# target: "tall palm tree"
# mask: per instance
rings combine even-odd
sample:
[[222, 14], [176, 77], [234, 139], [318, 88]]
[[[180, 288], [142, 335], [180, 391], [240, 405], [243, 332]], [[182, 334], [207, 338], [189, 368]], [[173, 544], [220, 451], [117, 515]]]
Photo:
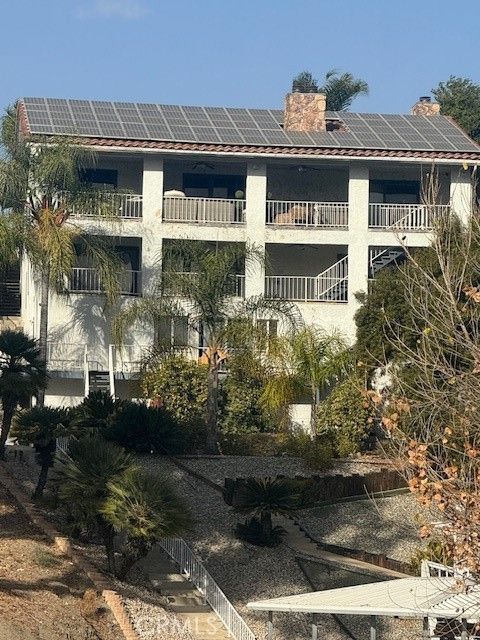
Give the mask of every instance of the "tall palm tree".
[[33, 444], [37, 454], [37, 461], [41, 467], [36, 487], [33, 493], [33, 499], [42, 497], [47, 481], [49, 469], [54, 465], [56, 446], [56, 438], [67, 433], [69, 422], [69, 415], [67, 410], [59, 408], [41, 407], [35, 407], [19, 414], [13, 424], [12, 431], [12, 437], [16, 438], [20, 444]]
[[[256, 296], [245, 299], [234, 298], [236, 291], [236, 278], [239, 268], [244, 268], [246, 273], [264, 259], [255, 247], [230, 245], [214, 250], [206, 244], [198, 242], [180, 241], [167, 247], [163, 257], [163, 270], [159, 269], [158, 277], [151, 293], [138, 300], [134, 301], [119, 314], [114, 322], [114, 333], [119, 343], [123, 342], [127, 329], [137, 322], [153, 326], [157, 353], [161, 353], [170, 346], [163, 344], [157, 329], [162, 319], [174, 316], [187, 316], [190, 333], [201, 337], [203, 352], [202, 359], [208, 366], [207, 413], [207, 449], [213, 453], [218, 452], [218, 425], [219, 375], [221, 364], [233, 351], [252, 347], [256, 333], [257, 319], [266, 318], [279, 318], [291, 326], [301, 320], [296, 306], [282, 300], [268, 300], [261, 296]], [[193, 350], [198, 348], [198, 337], [196, 343], [191, 345]], [[185, 271], [186, 264], [189, 270]]]
[[44, 389], [47, 382], [47, 377], [44, 360], [41, 356], [37, 341], [30, 338], [21, 331], [5, 330], [0, 333], [0, 396], [3, 414], [0, 438], [0, 459], [5, 457], [5, 446], [9, 433], [15, 411], [20, 404], [27, 403], [32, 396], [38, 394], [40, 389]]
[[[68, 280], [76, 260], [76, 247], [80, 244], [98, 272], [109, 300], [113, 300], [119, 292], [119, 281], [120, 261], [108, 245], [105, 237], [86, 235], [83, 229], [69, 218], [73, 211], [79, 215], [91, 213], [94, 209], [99, 216], [115, 217], [118, 210], [115, 201], [104, 197], [97, 188], [87, 186], [82, 180], [83, 170], [95, 163], [95, 155], [68, 138], [43, 139], [36, 136], [30, 140], [19, 135], [16, 128], [16, 113], [14, 108], [8, 108], [2, 119], [0, 130], [0, 144], [3, 152], [0, 156], [0, 253], [0, 266], [6, 266], [24, 257], [29, 259], [40, 286], [40, 304], [39, 345], [41, 358], [46, 361], [47, 349], [48, 317], [49, 298], [51, 291], [65, 292]], [[41, 406], [44, 401], [44, 389], [39, 392], [38, 402]]]
[[282, 411], [286, 420], [289, 406], [302, 396], [309, 394], [311, 403], [311, 430], [314, 435], [318, 407], [321, 400], [321, 394], [340, 377], [349, 371], [352, 365], [352, 357], [345, 341], [338, 333], [327, 333], [313, 326], [308, 326], [278, 337], [271, 345], [266, 359], [271, 372], [262, 396], [262, 403], [272, 410]]
[[326, 109], [332, 111], [344, 111], [349, 109], [354, 99], [359, 96], [364, 95], [368, 95], [369, 90], [368, 83], [363, 80], [355, 78], [350, 72], [341, 73], [334, 69], [326, 73], [323, 84], [320, 84], [309, 71], [304, 71], [298, 74], [292, 81], [292, 91], [303, 93], [324, 93], [326, 97]]

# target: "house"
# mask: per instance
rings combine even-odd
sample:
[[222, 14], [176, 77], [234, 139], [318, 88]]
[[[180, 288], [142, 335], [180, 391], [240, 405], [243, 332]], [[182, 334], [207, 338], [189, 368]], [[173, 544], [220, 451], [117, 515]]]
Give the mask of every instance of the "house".
[[[268, 272], [261, 268], [237, 276], [237, 296], [261, 295], [295, 301], [305, 321], [330, 329], [337, 327], [352, 340], [354, 335], [355, 292], [365, 291], [379, 270], [402, 259], [404, 243], [410, 247], [427, 246], [434, 216], [451, 207], [464, 219], [471, 214], [472, 174], [480, 162], [480, 148], [452, 120], [439, 114], [439, 106], [423, 96], [408, 115], [388, 115], [326, 111], [323, 94], [288, 94], [284, 110], [198, 107], [24, 97], [18, 104], [18, 126], [23, 135], [74, 135], [98, 153], [97, 163], [85, 173], [85, 180], [119, 192], [121, 224], [95, 218], [95, 210], [77, 222], [90, 234], [101, 228], [113, 238], [126, 269], [122, 287], [123, 303], [149, 289], [163, 247], [179, 239], [211, 242], [213, 246], [228, 243], [252, 243], [267, 256]], [[152, 335], [143, 327], [131, 332], [128, 345], [120, 350], [113, 345], [99, 277], [81, 254], [69, 282], [70, 296], [51, 296], [48, 361], [51, 378], [46, 400], [52, 404], [74, 404], [92, 388], [107, 388], [120, 397], [132, 394], [132, 378], [138, 369], [143, 347], [152, 343]], [[38, 289], [27, 261], [23, 263], [21, 278], [22, 323], [25, 330], [36, 338], [39, 325]], [[164, 327], [174, 346], [183, 347], [188, 341], [185, 318], [174, 318]], [[434, 203], [425, 204], [421, 190], [433, 170], [439, 179]]]

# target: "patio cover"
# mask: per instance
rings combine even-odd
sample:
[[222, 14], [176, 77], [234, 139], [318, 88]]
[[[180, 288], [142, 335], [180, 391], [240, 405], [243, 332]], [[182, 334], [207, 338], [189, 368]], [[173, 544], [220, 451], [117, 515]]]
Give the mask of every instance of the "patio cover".
[[297, 612], [315, 614], [335, 614], [413, 618], [433, 618], [462, 619], [476, 622], [480, 617], [480, 586], [468, 581], [466, 593], [461, 592], [462, 581], [456, 578], [412, 577], [315, 592], [248, 603], [248, 608], [252, 610], [272, 612]]

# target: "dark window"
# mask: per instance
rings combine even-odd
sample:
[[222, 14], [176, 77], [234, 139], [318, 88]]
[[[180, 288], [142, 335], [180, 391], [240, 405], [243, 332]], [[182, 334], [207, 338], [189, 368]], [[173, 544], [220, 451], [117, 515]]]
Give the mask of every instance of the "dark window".
[[20, 280], [20, 265], [15, 265], [0, 272], [0, 316], [21, 316]]
[[81, 177], [83, 182], [91, 184], [95, 184], [106, 185], [116, 188], [118, 183], [118, 173], [116, 170], [102, 169], [83, 169]]
[[185, 316], [160, 317], [157, 324], [158, 337], [159, 343], [165, 347], [188, 347], [188, 318]]
[[245, 176], [208, 174], [210, 175], [198, 174], [183, 174], [183, 191], [187, 197], [227, 198], [232, 199], [236, 197], [236, 192], [241, 191], [245, 194]]
[[404, 181], [382, 180], [372, 180], [370, 183], [370, 202], [377, 203], [412, 204], [416, 204], [420, 202], [420, 181]]

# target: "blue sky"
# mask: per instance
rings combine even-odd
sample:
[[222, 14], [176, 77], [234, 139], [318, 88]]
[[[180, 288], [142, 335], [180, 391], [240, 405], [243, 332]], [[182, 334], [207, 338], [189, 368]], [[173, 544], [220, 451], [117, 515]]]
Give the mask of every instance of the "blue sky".
[[263, 107], [280, 107], [294, 75], [305, 68], [319, 77], [332, 67], [349, 71], [369, 82], [370, 97], [358, 99], [352, 109], [357, 111], [406, 112], [419, 96], [428, 93], [437, 83], [453, 74], [480, 80], [477, 31], [480, 20], [480, 1], [468, 0], [460, 3], [449, 0], [17, 0], [0, 3], [2, 34], [0, 42], [0, 107], [24, 95], [185, 104]]

